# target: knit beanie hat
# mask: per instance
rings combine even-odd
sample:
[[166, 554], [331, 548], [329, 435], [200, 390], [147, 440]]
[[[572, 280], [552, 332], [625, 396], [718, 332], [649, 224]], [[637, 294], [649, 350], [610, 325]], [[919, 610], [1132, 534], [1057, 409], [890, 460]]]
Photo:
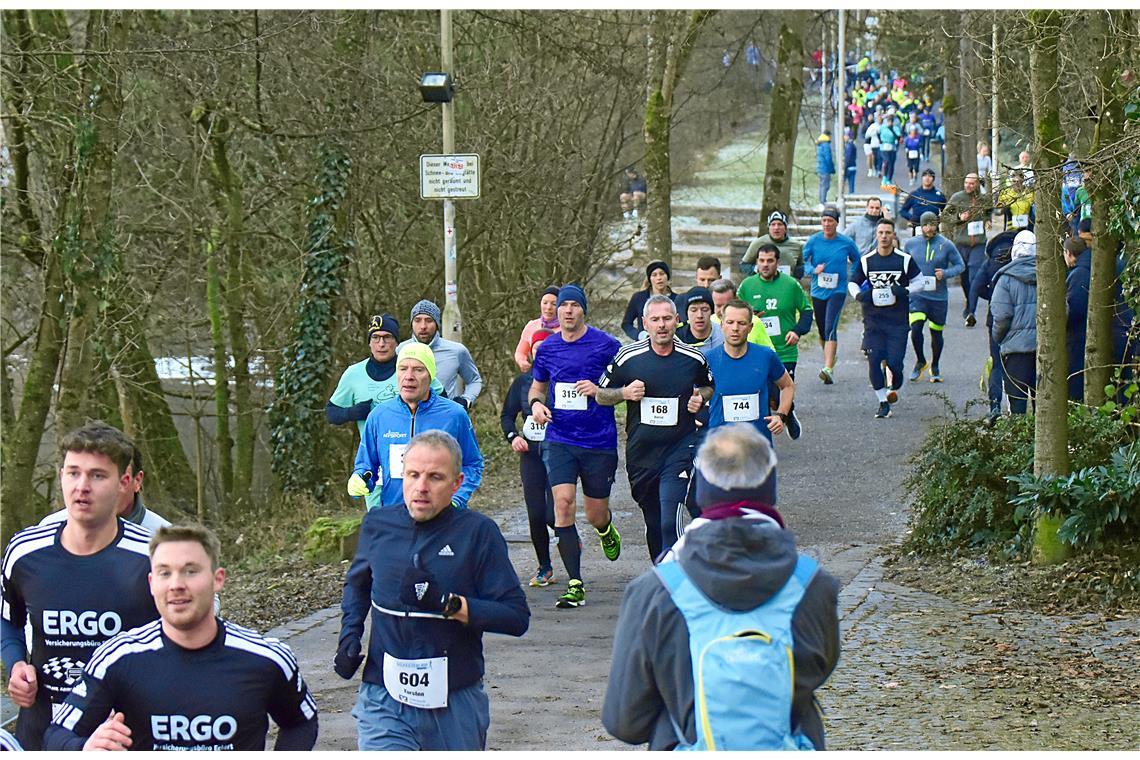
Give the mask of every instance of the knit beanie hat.
[[399, 331], [399, 324], [395, 317], [390, 314], [386, 313], [381, 315], [375, 315], [371, 317], [367, 333], [369, 340], [375, 332], [386, 332], [391, 334], [397, 342], [400, 340]]
[[397, 360], [398, 363], [406, 358], [414, 359], [420, 361], [426, 368], [429, 374], [430, 379], [434, 380], [436, 376], [436, 363], [434, 354], [430, 347], [417, 341], [411, 340], [399, 349]]
[[1031, 257], [1036, 256], [1036, 242], [1035, 235], [1032, 231], [1024, 230], [1016, 234], [1011, 251], [1011, 258], [1016, 259], [1024, 257]]
[[560, 307], [565, 301], [575, 301], [581, 306], [584, 312], [588, 312], [587, 300], [583, 289], [577, 284], [572, 283], [563, 286], [559, 289], [556, 306]]
[[410, 319], [412, 322], [416, 316], [421, 314], [425, 314], [432, 318], [436, 323], [438, 328], [442, 330], [442, 325], [441, 312], [438, 306], [429, 300], [423, 299], [416, 303], [411, 310]]
[[715, 310], [715, 306], [713, 301], [711, 291], [707, 288], [698, 286], [692, 288], [681, 296], [679, 307], [683, 319], [687, 319], [687, 308], [694, 303], [701, 302], [707, 303], [711, 309]]
[[649, 263], [646, 268], [646, 278], [650, 279], [653, 272], [658, 269], [665, 271], [666, 276], [671, 278], [671, 270], [669, 266], [665, 261], [656, 260]]
[[543, 292], [542, 297], [549, 295], [557, 296], [559, 292], [559, 286], [548, 286]]

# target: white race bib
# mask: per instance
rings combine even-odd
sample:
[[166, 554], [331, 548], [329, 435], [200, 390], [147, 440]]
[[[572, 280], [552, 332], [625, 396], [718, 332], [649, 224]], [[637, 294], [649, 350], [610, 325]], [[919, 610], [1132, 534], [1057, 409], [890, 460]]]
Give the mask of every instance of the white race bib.
[[838, 287], [839, 276], [838, 273], [833, 273], [823, 272], [817, 275], [817, 282], [819, 287], [827, 289], [834, 289]]
[[644, 424], [656, 426], [676, 426], [678, 419], [678, 398], [644, 397], [640, 402], [640, 421]]
[[447, 707], [448, 697], [447, 657], [402, 660], [385, 653], [383, 660], [383, 670], [384, 684], [391, 697], [400, 702], [416, 708], [433, 709]]
[[767, 335], [772, 337], [781, 335], [781, 328], [779, 318], [776, 316], [760, 317], [760, 322], [764, 325]]
[[919, 158], [919, 150], [908, 150], [907, 155], [908, 159], [915, 159]]
[[932, 130], [928, 129], [924, 129], [921, 133], [925, 136], [930, 136]]
[[975, 221], [969, 222], [967, 226], [967, 231], [969, 235], [974, 236], [984, 234], [984, 220]]
[[404, 454], [408, 444], [389, 444], [389, 471], [391, 479], [402, 479], [404, 467]]
[[936, 279], [934, 275], [929, 275], [923, 277], [923, 291], [932, 291], [936, 290], [937, 284]]
[[792, 267], [785, 265], [777, 265], [777, 271], [786, 275], [791, 276], [792, 272]]
[[587, 398], [581, 395], [577, 392], [575, 383], [560, 382], [555, 384], [555, 398], [554, 405], [556, 409], [569, 410], [581, 410], [583, 411], [587, 409]]
[[541, 442], [545, 440], [546, 429], [546, 425], [536, 423], [532, 415], [528, 415], [525, 420], [522, 429], [522, 434], [525, 439], [532, 442]]
[[759, 398], [759, 393], [737, 395], [727, 395], [723, 397], [723, 414], [726, 422], [748, 422], [760, 419]]
[[872, 301], [875, 306], [893, 306], [896, 302], [896, 298], [890, 287], [877, 287], [872, 289]]
[[1026, 213], [1021, 215], [1013, 215], [1012, 220], [1013, 226], [1016, 228], [1027, 228], [1029, 225], [1029, 217]]

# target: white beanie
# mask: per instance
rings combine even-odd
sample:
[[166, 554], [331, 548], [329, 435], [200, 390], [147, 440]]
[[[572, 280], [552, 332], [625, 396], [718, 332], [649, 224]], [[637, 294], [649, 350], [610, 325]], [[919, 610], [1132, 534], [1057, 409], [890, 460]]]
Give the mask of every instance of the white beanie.
[[1014, 240], [1011, 251], [1011, 258], [1016, 259], [1028, 256], [1036, 256], [1036, 241], [1034, 233], [1028, 230], [1023, 230], [1017, 234]]

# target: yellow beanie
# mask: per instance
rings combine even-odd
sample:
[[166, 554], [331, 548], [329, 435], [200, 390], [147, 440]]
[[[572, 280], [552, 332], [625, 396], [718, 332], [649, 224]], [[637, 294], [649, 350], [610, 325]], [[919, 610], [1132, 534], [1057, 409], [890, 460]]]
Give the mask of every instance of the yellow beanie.
[[406, 358], [414, 359], [420, 361], [426, 368], [429, 374], [430, 379], [434, 380], [436, 376], [436, 363], [434, 355], [430, 347], [415, 340], [411, 340], [398, 351], [397, 363]]

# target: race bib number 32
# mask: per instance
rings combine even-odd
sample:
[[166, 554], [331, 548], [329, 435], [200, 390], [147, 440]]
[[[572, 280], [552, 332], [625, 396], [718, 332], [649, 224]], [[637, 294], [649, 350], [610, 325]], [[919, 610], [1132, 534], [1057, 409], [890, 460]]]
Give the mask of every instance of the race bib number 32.
[[574, 383], [560, 382], [555, 384], [555, 400], [554, 405], [556, 409], [571, 410], [579, 410], [583, 411], [587, 409], [587, 398], [579, 394], [576, 389]]
[[447, 706], [448, 696], [447, 657], [402, 660], [385, 653], [383, 661], [383, 674], [385, 688], [393, 699], [410, 706], [425, 709], [435, 709]]
[[657, 426], [673, 426], [677, 424], [678, 418], [678, 398], [645, 397], [640, 402], [640, 419], [642, 424]]

